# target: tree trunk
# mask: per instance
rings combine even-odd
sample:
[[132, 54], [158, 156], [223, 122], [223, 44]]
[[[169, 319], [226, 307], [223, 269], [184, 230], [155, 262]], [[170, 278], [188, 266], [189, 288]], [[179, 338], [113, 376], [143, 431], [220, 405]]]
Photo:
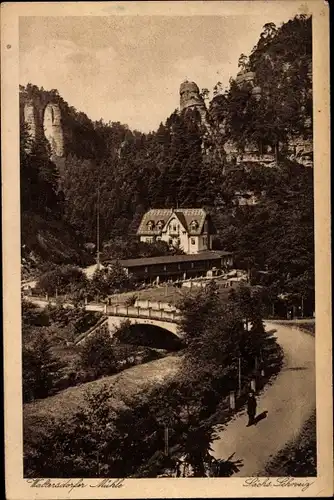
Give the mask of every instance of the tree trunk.
[[275, 157], [276, 165], [278, 165], [278, 161], [279, 149], [279, 144], [278, 140], [275, 144]]

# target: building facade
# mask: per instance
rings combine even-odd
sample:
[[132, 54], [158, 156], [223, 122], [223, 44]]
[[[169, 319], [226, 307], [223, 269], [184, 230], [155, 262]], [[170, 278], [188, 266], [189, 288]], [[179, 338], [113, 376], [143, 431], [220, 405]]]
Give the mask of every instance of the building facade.
[[165, 241], [169, 246], [179, 248], [187, 254], [195, 254], [212, 249], [212, 240], [215, 230], [210, 217], [204, 209], [184, 209], [152, 209], [145, 213], [138, 229], [137, 234], [143, 242], [151, 243], [155, 241]]
[[185, 279], [209, 275], [213, 272], [218, 274], [222, 270], [227, 270], [233, 266], [233, 256], [231, 252], [219, 251], [204, 251], [200, 253], [191, 255], [178, 255], [131, 259], [126, 259], [118, 261], [128, 274], [132, 275], [139, 281], [149, 283], [156, 280], [160, 282], [171, 280]]

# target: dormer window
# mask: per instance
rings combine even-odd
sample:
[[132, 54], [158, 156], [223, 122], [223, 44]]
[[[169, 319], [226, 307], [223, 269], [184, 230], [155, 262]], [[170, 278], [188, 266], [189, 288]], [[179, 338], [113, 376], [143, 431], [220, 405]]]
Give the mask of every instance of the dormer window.
[[151, 231], [154, 229], [154, 221], [150, 220], [147, 224], [147, 228], [150, 232]]
[[198, 229], [199, 225], [197, 220], [193, 220], [190, 224], [190, 227], [191, 231], [196, 231]]
[[163, 231], [162, 230], [165, 224], [163, 220], [160, 220], [157, 222], [157, 226], [156, 226], [159, 231]]

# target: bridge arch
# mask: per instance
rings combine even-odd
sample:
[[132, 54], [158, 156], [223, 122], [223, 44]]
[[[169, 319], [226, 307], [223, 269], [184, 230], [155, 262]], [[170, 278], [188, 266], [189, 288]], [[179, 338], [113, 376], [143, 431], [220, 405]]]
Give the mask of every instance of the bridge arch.
[[131, 324], [146, 325], [151, 325], [159, 327], [168, 331], [178, 337], [182, 339], [182, 335], [179, 331], [178, 324], [175, 322], [154, 319], [152, 318], [138, 318], [114, 315], [108, 315], [108, 324], [110, 332], [113, 328], [118, 327], [125, 321], [129, 321]]
[[177, 351], [183, 346], [182, 338], [173, 331], [173, 329], [167, 329], [155, 324], [139, 321], [132, 321], [124, 318], [123, 322], [119, 322], [119, 326], [113, 325], [113, 329], [109, 331], [112, 337], [117, 341], [123, 344], [131, 344], [154, 348], [157, 349], [163, 349], [169, 351]]

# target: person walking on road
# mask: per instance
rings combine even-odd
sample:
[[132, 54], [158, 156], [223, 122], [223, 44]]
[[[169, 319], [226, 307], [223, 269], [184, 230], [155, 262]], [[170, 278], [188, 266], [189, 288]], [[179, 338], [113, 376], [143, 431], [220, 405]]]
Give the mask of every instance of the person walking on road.
[[257, 404], [254, 392], [252, 391], [250, 391], [248, 397], [247, 406], [248, 420], [249, 418], [247, 426], [251, 426], [252, 425], [255, 423], [255, 419]]

